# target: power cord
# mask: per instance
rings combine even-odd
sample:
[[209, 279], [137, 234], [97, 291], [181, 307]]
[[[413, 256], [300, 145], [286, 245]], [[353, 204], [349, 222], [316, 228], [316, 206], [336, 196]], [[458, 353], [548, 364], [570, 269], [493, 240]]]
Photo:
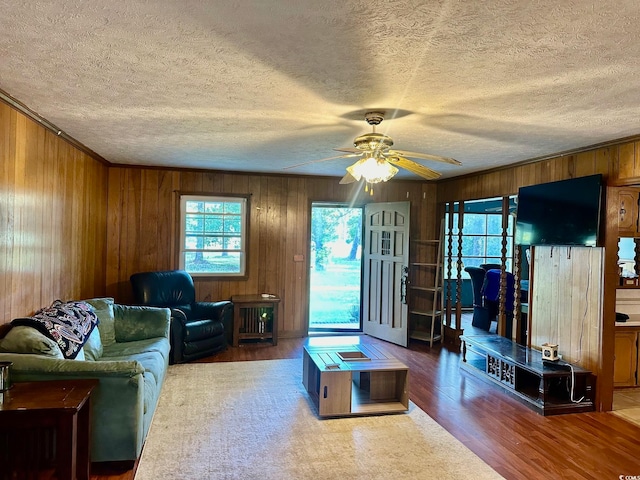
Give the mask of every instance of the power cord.
[[571, 371], [571, 381], [570, 394], [570, 398], [571, 402], [576, 403], [580, 403], [586, 397], [582, 396], [580, 399], [576, 400], [575, 401], [574, 397], [575, 375], [574, 368], [572, 364], [567, 363]]

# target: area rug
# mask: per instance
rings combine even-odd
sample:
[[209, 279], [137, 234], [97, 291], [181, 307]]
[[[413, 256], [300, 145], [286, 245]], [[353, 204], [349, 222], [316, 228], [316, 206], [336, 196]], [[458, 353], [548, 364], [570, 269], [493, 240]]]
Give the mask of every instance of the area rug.
[[315, 408], [302, 384], [302, 360], [278, 360], [175, 365], [169, 367], [167, 377], [134, 480], [183, 479], [187, 480], [228, 479], [294, 480], [303, 479], [341, 480], [364, 479], [493, 479], [502, 478], [477, 456], [411, 402], [409, 413], [402, 414], [326, 419], [319, 419]]

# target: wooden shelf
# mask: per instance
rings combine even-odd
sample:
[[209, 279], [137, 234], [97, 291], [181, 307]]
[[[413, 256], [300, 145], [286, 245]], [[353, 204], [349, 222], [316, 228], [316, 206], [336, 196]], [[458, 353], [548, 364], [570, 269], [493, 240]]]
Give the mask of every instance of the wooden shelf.
[[414, 250], [412, 256], [410, 278], [407, 290], [409, 294], [409, 338], [428, 342], [430, 347], [437, 341], [441, 341], [443, 331], [442, 316], [443, 292], [444, 292], [442, 279], [444, 224], [441, 225], [438, 239], [415, 239], [411, 240]]
[[[411, 331], [409, 335], [411, 339], [425, 341], [431, 341], [431, 332], [426, 330], [420, 330], [416, 329], [416, 330]], [[434, 342], [438, 341], [442, 338], [440, 334], [434, 334], [433, 339]]]

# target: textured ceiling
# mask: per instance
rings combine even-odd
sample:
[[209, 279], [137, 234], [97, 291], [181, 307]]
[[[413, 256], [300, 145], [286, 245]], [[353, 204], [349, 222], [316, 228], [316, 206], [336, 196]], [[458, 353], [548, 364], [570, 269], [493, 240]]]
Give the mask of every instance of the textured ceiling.
[[113, 164], [163, 165], [243, 171], [342, 176], [352, 159], [326, 161], [283, 171], [283, 167], [339, 154], [331, 149], [351, 146], [355, 136], [372, 131], [362, 118], [365, 110], [386, 110], [387, 117], [378, 130], [391, 136], [399, 149], [449, 156], [462, 161], [463, 167], [419, 161], [449, 177], [624, 137], [639, 134], [640, 71], [640, 3], [635, 0], [608, 1], [566, 0], [423, 1], [373, 0], [172, 1], [0, 0], [0, 88]]

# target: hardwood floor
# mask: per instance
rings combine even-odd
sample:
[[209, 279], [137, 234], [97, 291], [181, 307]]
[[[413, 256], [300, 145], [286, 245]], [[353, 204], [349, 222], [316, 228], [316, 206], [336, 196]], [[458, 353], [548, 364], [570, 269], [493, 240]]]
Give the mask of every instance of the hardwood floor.
[[[459, 370], [459, 352], [454, 348], [438, 344], [431, 349], [423, 342], [414, 342], [406, 349], [366, 336], [359, 336], [359, 342], [377, 345], [407, 364], [410, 370], [410, 399], [458, 439], [507, 479], [617, 479], [623, 476], [640, 476], [640, 428], [610, 413], [585, 413], [542, 417], [497, 388]], [[233, 348], [201, 362], [248, 361], [302, 357], [302, 347], [308, 339], [280, 339], [277, 346], [249, 345]], [[92, 472], [92, 480], [133, 480], [133, 471], [108, 470], [101, 466]], [[344, 337], [335, 339], [345, 341]]]

